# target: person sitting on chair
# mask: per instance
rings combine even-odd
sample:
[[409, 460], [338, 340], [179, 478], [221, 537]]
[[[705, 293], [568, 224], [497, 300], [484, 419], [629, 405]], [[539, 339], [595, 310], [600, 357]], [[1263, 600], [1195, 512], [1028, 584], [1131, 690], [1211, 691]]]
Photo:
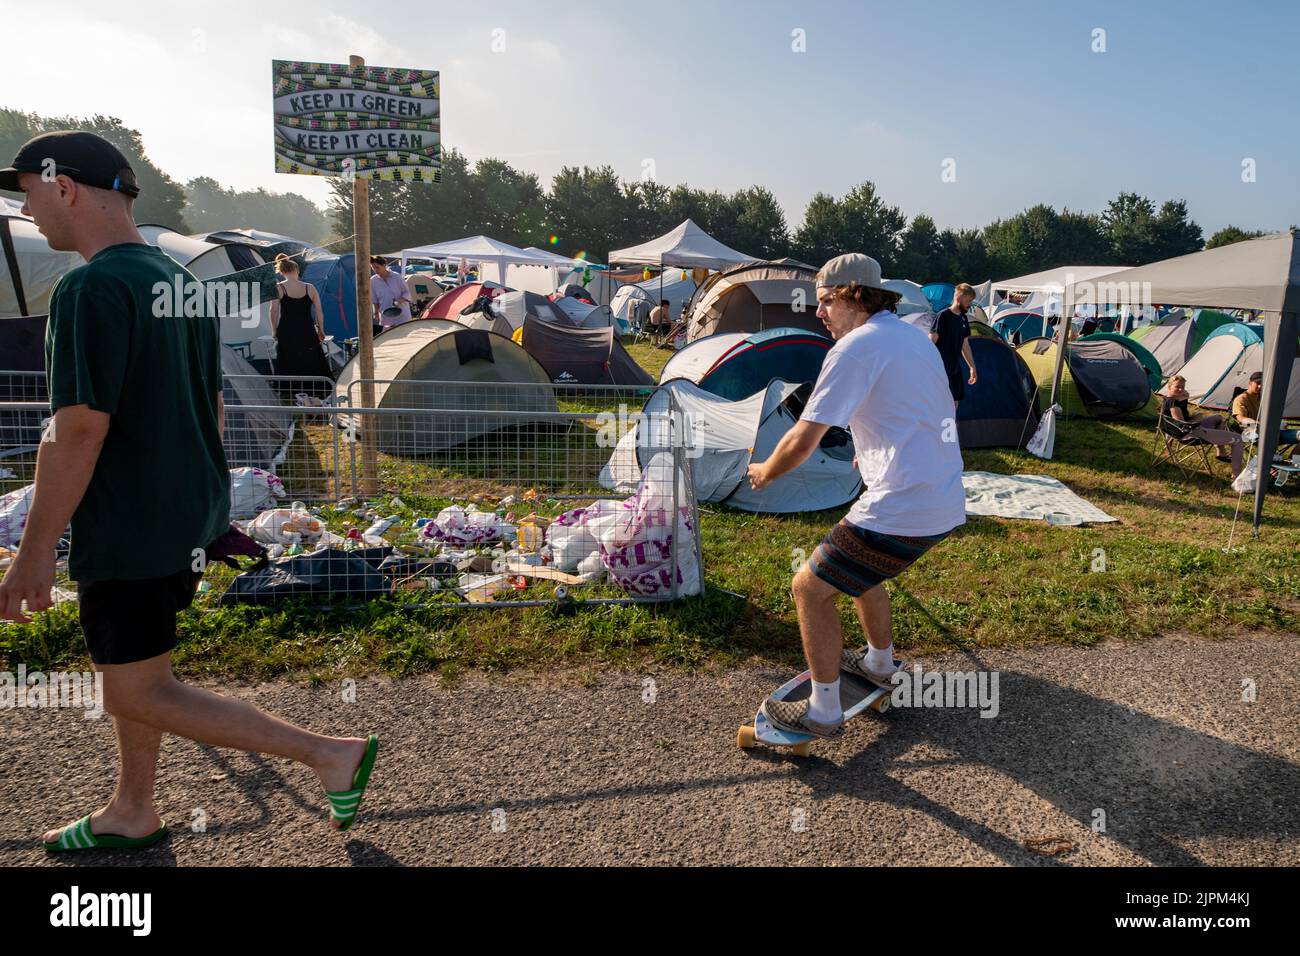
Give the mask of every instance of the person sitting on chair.
[[660, 336], [671, 327], [671, 320], [669, 310], [669, 300], [661, 299], [658, 305], [650, 312], [648, 320], [649, 330], [658, 343]]
[[[1233, 421], [1242, 428], [1253, 427], [1258, 429], [1262, 390], [1262, 372], [1256, 371], [1250, 376], [1247, 388], [1233, 399], [1231, 412]], [[1295, 445], [1300, 439], [1297, 430], [1284, 428], [1279, 431], [1278, 446]]]
[[1223, 415], [1193, 416], [1188, 409], [1189, 396], [1184, 375], [1173, 375], [1167, 384], [1160, 412], [1163, 423], [1167, 422], [1173, 430], [1166, 433], [1201, 439], [1216, 444], [1218, 452], [1217, 460], [1231, 463], [1233, 477], [1237, 476], [1242, 466], [1242, 443], [1239, 436], [1227, 428]]

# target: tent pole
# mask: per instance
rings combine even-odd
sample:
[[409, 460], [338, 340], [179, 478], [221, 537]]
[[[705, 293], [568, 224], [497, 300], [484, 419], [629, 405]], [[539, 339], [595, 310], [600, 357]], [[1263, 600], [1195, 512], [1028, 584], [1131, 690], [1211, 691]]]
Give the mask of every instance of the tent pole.
[[[361, 381], [361, 405], [365, 408], [375, 408], [373, 338], [370, 286], [370, 233], [368, 180], [360, 175], [353, 175], [353, 204], [356, 293], [358, 328], [358, 346]], [[377, 482], [377, 419], [373, 418], [362, 425], [362, 495], [374, 494]], [[349, 66], [355, 69], [365, 66], [364, 57], [353, 55], [349, 59]]]
[[1265, 352], [1263, 366], [1263, 387], [1257, 444], [1258, 454], [1258, 468], [1253, 511], [1253, 535], [1258, 536], [1261, 523], [1265, 495], [1269, 481], [1268, 470], [1277, 447], [1292, 368], [1296, 355], [1297, 335], [1300, 331], [1300, 315], [1292, 311], [1280, 313], [1275, 329], [1265, 328]]

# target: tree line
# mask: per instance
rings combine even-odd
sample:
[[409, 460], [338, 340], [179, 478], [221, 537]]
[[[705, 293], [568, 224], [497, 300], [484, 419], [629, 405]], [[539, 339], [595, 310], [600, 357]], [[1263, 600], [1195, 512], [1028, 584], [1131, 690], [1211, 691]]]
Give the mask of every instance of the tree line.
[[[535, 246], [604, 263], [612, 250], [644, 242], [690, 218], [724, 244], [763, 259], [793, 258], [816, 266], [847, 249], [876, 256], [888, 276], [924, 282], [1003, 278], [1063, 265], [1139, 265], [1261, 235], [1229, 224], [1206, 240], [1182, 200], [1172, 199], [1157, 204], [1145, 196], [1123, 191], [1098, 214], [1036, 205], [979, 229], [940, 229], [928, 214], [909, 216], [885, 200], [872, 182], [863, 182], [839, 197], [819, 191], [807, 204], [802, 223], [792, 228], [771, 192], [758, 184], [730, 193], [620, 178], [611, 166], [562, 167], [546, 189], [538, 177], [495, 157], [470, 161], [454, 148], [443, 151], [442, 184], [371, 182], [371, 248], [382, 253], [481, 233], [520, 246]], [[80, 128], [96, 132], [124, 150], [143, 188], [136, 205], [137, 219], [191, 232], [250, 227], [318, 242], [350, 236], [352, 229], [351, 185], [334, 178], [326, 211], [298, 194], [231, 190], [209, 176], [178, 183], [147, 158], [140, 133], [112, 117], [46, 117], [0, 108], [0, 158], [11, 157], [30, 136], [52, 129]]]

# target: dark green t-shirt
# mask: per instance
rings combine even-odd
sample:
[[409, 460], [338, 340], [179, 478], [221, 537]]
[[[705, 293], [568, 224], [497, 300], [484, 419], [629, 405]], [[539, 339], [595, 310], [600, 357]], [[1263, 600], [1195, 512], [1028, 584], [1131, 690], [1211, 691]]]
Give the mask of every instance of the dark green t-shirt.
[[[108, 247], [60, 280], [51, 298], [46, 340], [46, 361], [52, 410], [82, 404], [110, 415], [109, 428], [88, 488], [71, 520], [70, 576], [77, 581], [153, 578], [176, 573], [193, 565], [195, 549], [208, 545], [229, 527], [229, 476], [216, 418], [216, 397], [223, 384], [217, 318], [176, 316], [174, 282], [196, 282], [191, 274], [156, 247], [129, 242]], [[169, 289], [164, 297], [155, 292], [159, 282]]]

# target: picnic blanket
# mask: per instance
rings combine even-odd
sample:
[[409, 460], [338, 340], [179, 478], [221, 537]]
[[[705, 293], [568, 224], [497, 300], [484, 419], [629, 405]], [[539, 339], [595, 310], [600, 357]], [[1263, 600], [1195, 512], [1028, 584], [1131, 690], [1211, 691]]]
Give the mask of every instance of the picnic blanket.
[[966, 498], [966, 514], [971, 515], [1040, 520], [1059, 526], [1118, 521], [1080, 497], [1056, 479], [1041, 475], [1007, 475], [973, 471], [963, 473], [963, 482]]

